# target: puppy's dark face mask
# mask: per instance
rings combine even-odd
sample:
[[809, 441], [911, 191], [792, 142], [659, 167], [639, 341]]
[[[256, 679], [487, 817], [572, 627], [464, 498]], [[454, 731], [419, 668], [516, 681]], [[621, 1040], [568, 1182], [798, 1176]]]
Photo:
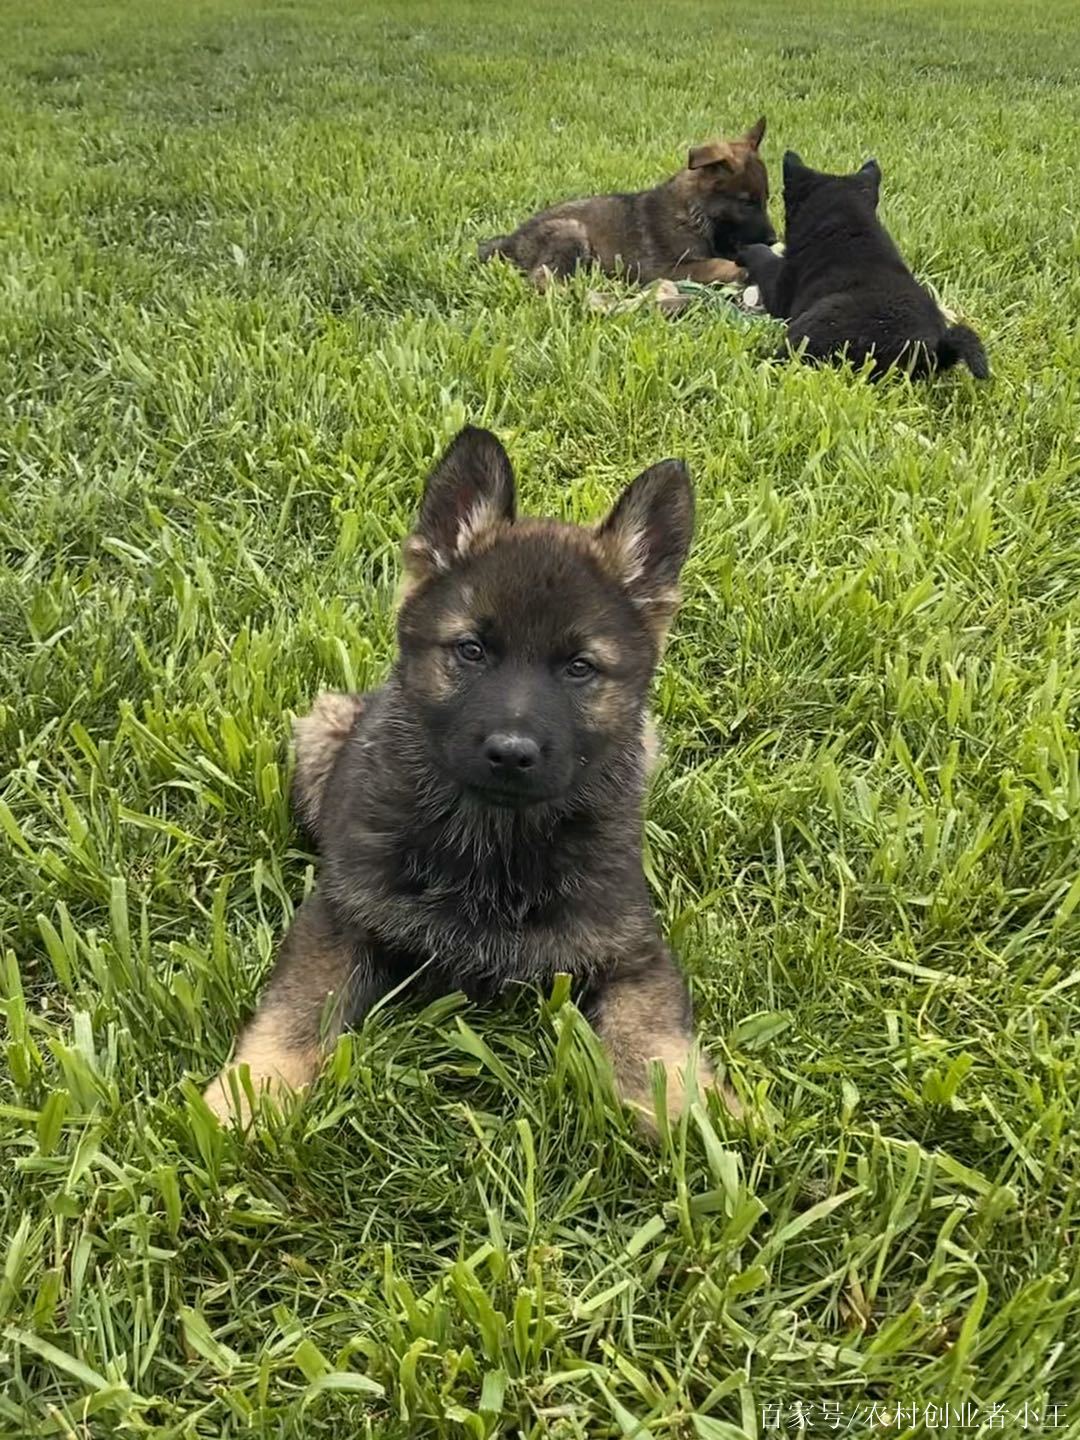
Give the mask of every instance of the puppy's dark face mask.
[[422, 724], [429, 755], [439, 771], [474, 802], [515, 808], [568, 803], [591, 782], [615, 751], [639, 743], [648, 689], [677, 597], [677, 582], [692, 530], [692, 500], [685, 469], [670, 461], [639, 475], [604, 522], [594, 530], [545, 520], [515, 520], [513, 478], [505, 451], [485, 432], [465, 431], [430, 478], [418, 523], [405, 548], [410, 585], [399, 616], [399, 681]]

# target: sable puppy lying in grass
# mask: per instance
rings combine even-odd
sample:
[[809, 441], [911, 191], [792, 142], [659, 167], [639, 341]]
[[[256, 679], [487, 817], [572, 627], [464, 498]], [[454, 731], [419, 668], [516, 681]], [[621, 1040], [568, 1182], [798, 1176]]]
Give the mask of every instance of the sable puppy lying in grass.
[[769, 245], [777, 238], [768, 217], [768, 176], [758, 151], [767, 126], [764, 116], [741, 139], [711, 142], [690, 149], [686, 168], [653, 189], [634, 193], [618, 193], [568, 201], [534, 215], [511, 234], [484, 241], [478, 251], [483, 262], [498, 254], [510, 260], [542, 288], [552, 277], [572, 274], [579, 266], [594, 264], [609, 274], [620, 270], [642, 284], [657, 279], [689, 279], [704, 283], [729, 283], [743, 274], [735, 261], [741, 247], [758, 242]]
[[916, 280], [877, 215], [882, 169], [873, 159], [852, 175], [832, 175], [809, 169], [794, 151], [784, 155], [785, 251], [781, 258], [763, 244], [751, 244], [740, 255], [769, 312], [788, 321], [786, 352], [800, 349], [809, 360], [850, 360], [857, 367], [871, 356], [875, 377], [896, 366], [915, 376], [924, 376], [964, 361], [976, 378], [986, 379], [990, 369], [980, 338], [966, 325], [950, 325], [933, 296]]
[[[385, 686], [364, 696], [325, 696], [298, 726], [294, 805], [320, 845], [322, 867], [317, 887], [298, 911], [253, 1019], [239, 1040], [233, 1066], [247, 1065], [254, 1090], [302, 1087], [317, 1075], [326, 1044], [407, 979], [414, 999], [459, 989], [483, 999], [518, 981], [548, 986], [559, 971], [573, 976], [580, 1002], [607, 1046], [621, 1095], [651, 1116], [650, 1059], [665, 1063], [669, 1108], [679, 1111], [693, 1039], [688, 990], [656, 927], [641, 862], [642, 809], [649, 762], [648, 691], [679, 596], [678, 580], [692, 534], [693, 502], [686, 468], [670, 459], [638, 475], [604, 521], [593, 528], [515, 516], [515, 483], [507, 453], [488, 431], [465, 429], [428, 479], [417, 526], [405, 545], [407, 587], [398, 618], [399, 657]], [[206, 1093], [220, 1117], [250, 1103], [225, 1070]], [[716, 1083], [703, 1060], [696, 1071], [703, 1084]]]

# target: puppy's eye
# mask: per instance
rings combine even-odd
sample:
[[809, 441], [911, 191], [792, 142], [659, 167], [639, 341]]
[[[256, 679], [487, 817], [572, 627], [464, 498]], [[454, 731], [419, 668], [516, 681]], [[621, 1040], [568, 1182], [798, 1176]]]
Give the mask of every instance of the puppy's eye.
[[483, 645], [473, 637], [462, 637], [455, 643], [455, 650], [458, 658], [469, 664], [481, 664], [485, 658], [485, 651]]
[[564, 668], [564, 673], [567, 679], [579, 683], [589, 680], [597, 673], [595, 665], [585, 656], [578, 656], [568, 662]]

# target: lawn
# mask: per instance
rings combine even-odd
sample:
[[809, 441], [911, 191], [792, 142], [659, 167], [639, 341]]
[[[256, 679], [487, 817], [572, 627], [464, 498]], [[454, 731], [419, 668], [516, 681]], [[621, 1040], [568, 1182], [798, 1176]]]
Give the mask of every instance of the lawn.
[[[8, 0], [0, 65], [0, 991], [0, 1435], [7, 1437], [684, 1437], [754, 1440], [779, 1430], [912, 1434], [951, 1429], [1080, 1436], [1080, 250], [1076, 158], [1080, 41], [1074, 4], [906, 3], [533, 3], [42, 3]], [[748, 1102], [745, 1124], [699, 1108], [652, 1146], [612, 1100], [589, 1033], [559, 989], [486, 1013], [451, 997], [421, 1013], [390, 1004], [339, 1046], [315, 1092], [243, 1141], [216, 1126], [199, 1097], [250, 1009], [280, 933], [315, 872], [287, 809], [289, 720], [322, 688], [376, 684], [391, 658], [399, 547], [432, 457], [466, 419], [495, 428], [513, 453], [525, 509], [592, 518], [644, 464], [684, 455], [698, 488], [698, 531], [656, 701], [668, 742], [646, 823], [655, 904], [692, 980], [703, 1038]], [[985, 337], [994, 377], [981, 387], [961, 370], [926, 388], [768, 364], [777, 330], [703, 303], [680, 316], [593, 313], [584, 278], [539, 297], [506, 268], [475, 263], [475, 242], [557, 197], [651, 183], [677, 167], [687, 143], [746, 127], [764, 109], [775, 195], [785, 147], [828, 169], [881, 160], [884, 217], [914, 266]]]

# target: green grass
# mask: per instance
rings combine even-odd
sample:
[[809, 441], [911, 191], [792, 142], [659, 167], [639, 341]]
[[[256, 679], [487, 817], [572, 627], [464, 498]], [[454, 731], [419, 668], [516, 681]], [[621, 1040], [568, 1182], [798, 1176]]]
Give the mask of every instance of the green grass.
[[[1006, 1432], [1080, 1434], [1080, 906], [1080, 287], [1075, 142], [1080, 46], [1073, 5], [897, 4], [511, 3], [50, 5], [10, 0], [0, 63], [0, 829], [0, 992], [7, 1025], [0, 1080], [0, 1435], [80, 1437], [626, 1436], [753, 1440], [801, 1400], [816, 1427], [869, 1434], [887, 1409], [894, 1433], [923, 1433], [928, 1405], [1004, 1406]], [[250, 1008], [284, 924], [314, 873], [288, 818], [286, 733], [319, 687], [375, 684], [390, 659], [398, 548], [432, 457], [465, 419], [496, 427], [516, 459], [526, 508], [592, 517], [639, 468], [672, 452], [690, 461], [700, 516], [684, 606], [656, 695], [669, 740], [646, 831], [656, 906], [693, 979], [704, 1040], [752, 1104], [747, 1126], [698, 1110], [654, 1149], [612, 1102], [590, 1037], [558, 992], [483, 1014], [451, 999], [419, 1015], [391, 1005], [340, 1046], [313, 1096], [245, 1144], [213, 1125], [198, 1096]], [[776, 333], [703, 306], [672, 323], [646, 311], [604, 319], [586, 307], [587, 280], [539, 298], [504, 268], [475, 265], [474, 242], [550, 199], [662, 177], [688, 142], [744, 126], [766, 109], [775, 188], [785, 146], [830, 169], [881, 159], [885, 218], [915, 267], [985, 336], [995, 378], [982, 388], [960, 373], [926, 389], [766, 364]]]

